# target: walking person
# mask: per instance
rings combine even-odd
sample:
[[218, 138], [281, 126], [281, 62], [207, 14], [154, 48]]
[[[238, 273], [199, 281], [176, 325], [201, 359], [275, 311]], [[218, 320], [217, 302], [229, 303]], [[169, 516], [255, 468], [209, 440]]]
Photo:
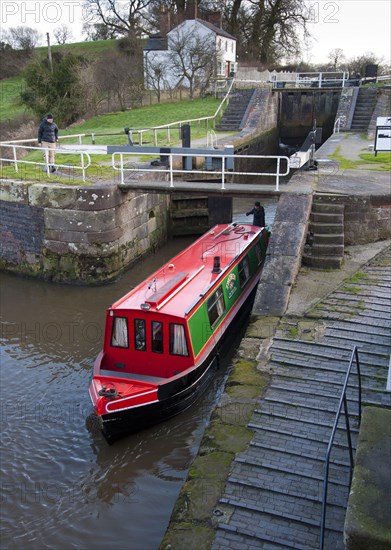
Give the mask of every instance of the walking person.
[[256, 201], [254, 205], [253, 209], [246, 213], [246, 216], [253, 215], [253, 225], [261, 227], [265, 227], [265, 211], [263, 206], [261, 206], [260, 202]]
[[50, 112], [42, 121], [39, 127], [38, 132], [38, 144], [44, 148], [45, 148], [44, 154], [44, 158], [47, 166], [47, 170], [53, 173], [57, 171], [54, 165], [55, 159], [55, 154], [56, 144], [58, 141], [58, 129], [57, 125], [53, 122], [53, 116]]

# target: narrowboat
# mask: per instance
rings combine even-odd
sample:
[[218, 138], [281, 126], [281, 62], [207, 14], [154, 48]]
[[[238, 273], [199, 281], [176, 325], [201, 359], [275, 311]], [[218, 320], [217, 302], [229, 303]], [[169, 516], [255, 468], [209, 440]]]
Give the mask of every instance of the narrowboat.
[[269, 234], [266, 229], [248, 224], [218, 224], [107, 309], [103, 348], [96, 359], [89, 392], [103, 434], [109, 443], [126, 435], [167, 419], [188, 408], [207, 387], [218, 366], [218, 352], [229, 332], [237, 326], [235, 322], [242, 311], [251, 307], [265, 258]]

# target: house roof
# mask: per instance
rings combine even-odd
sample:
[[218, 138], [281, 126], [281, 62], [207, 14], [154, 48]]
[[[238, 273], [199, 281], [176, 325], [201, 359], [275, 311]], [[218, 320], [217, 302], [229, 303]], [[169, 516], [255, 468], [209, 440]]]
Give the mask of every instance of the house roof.
[[221, 28], [217, 27], [211, 23], [197, 18], [195, 20], [212, 31], [219, 35], [236, 41], [236, 38], [235, 38], [227, 32]]

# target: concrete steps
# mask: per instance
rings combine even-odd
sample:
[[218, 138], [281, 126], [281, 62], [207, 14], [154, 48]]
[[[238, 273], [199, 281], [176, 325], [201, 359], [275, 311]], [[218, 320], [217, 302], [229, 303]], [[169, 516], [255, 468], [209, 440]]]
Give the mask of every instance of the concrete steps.
[[377, 100], [377, 90], [373, 87], [360, 87], [353, 116], [351, 128], [352, 131], [363, 132], [367, 132]]
[[218, 130], [223, 131], [236, 131], [242, 129], [244, 123], [244, 119], [248, 109], [249, 104], [254, 93], [254, 89], [237, 89], [231, 94], [228, 106], [225, 111], [219, 125], [217, 127]]
[[[339, 288], [326, 298], [320, 312], [327, 312], [329, 301], [342, 304], [349, 300], [354, 304], [359, 300], [364, 308], [359, 310], [351, 309], [349, 317], [320, 322], [325, 324], [322, 339], [308, 341], [275, 336], [270, 351], [270, 359], [267, 366], [272, 375], [272, 380], [265, 393], [258, 402], [248, 426], [253, 432], [252, 440], [245, 451], [237, 454], [217, 509], [221, 510], [221, 515], [216, 514], [218, 525], [212, 550], [225, 550], [229, 548], [248, 550], [259, 548], [274, 550], [286, 548], [314, 550], [319, 548], [321, 505], [323, 495], [324, 461], [353, 345], [360, 347], [359, 357], [362, 374], [363, 403], [391, 407], [390, 395], [385, 390], [391, 346], [391, 318], [380, 309], [383, 318], [379, 326], [372, 316], [373, 308], [383, 308], [391, 303], [391, 283], [388, 266], [365, 267], [365, 281], [359, 298], [352, 284], [347, 290]], [[350, 468], [345, 419], [342, 413], [338, 425], [330, 462], [326, 521], [325, 548], [344, 549], [344, 523], [349, 494]], [[354, 373], [349, 379], [347, 395], [353, 446], [355, 449], [359, 432], [357, 399], [358, 379]], [[368, 311], [368, 315], [360, 316], [358, 312]]]
[[304, 265], [320, 269], [339, 269], [342, 264], [344, 253], [344, 206], [330, 202], [319, 201], [315, 195], [308, 229], [309, 233], [302, 260]]

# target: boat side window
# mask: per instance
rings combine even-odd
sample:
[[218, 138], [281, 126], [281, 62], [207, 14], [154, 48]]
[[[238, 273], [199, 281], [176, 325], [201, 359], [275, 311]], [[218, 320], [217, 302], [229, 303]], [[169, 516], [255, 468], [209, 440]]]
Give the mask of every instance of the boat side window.
[[207, 304], [208, 314], [210, 323], [212, 327], [215, 325], [218, 320], [223, 314], [225, 310], [225, 305], [223, 293], [221, 285], [212, 296], [208, 299]]
[[262, 255], [261, 244], [259, 240], [255, 247], [256, 257], [257, 255], [258, 264], [261, 264], [263, 257], [262, 259]]
[[135, 345], [135, 349], [139, 351], [146, 351], [146, 339], [145, 320], [141, 319], [135, 319], [134, 322], [134, 331]]
[[128, 327], [127, 318], [123, 317], [114, 317], [113, 320], [112, 330], [111, 337], [111, 346], [116, 347], [127, 348], [129, 347], [128, 332]]
[[169, 332], [170, 354], [174, 355], [188, 356], [188, 349], [184, 326], [182, 324], [170, 323], [169, 328]]
[[156, 321], [152, 321], [152, 351], [156, 353], [163, 353], [163, 323]]
[[250, 269], [249, 260], [247, 256], [245, 256], [241, 262], [239, 262], [238, 270], [239, 272], [239, 276], [240, 286], [243, 288], [249, 279], [250, 277]]

